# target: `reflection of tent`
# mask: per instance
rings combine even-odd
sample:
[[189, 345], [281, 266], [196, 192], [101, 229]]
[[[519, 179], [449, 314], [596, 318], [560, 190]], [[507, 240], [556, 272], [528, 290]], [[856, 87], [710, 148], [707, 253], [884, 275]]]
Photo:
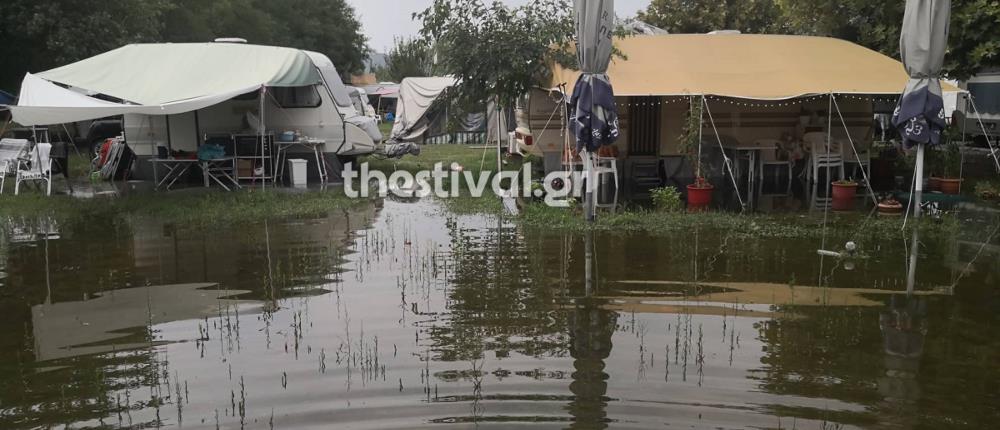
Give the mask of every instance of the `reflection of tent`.
[[217, 314], [219, 307], [239, 303], [227, 298], [242, 294], [247, 291], [218, 289], [215, 283], [192, 284], [139, 287], [101, 292], [96, 298], [84, 301], [36, 305], [32, 307], [32, 332], [35, 342], [34, 352], [37, 360], [42, 361], [117, 350], [144, 347], [150, 345], [145, 337], [138, 339], [133, 343], [115, 343], [114, 339], [127, 337], [130, 329], [138, 330], [151, 322], [156, 324], [204, 317]]
[[430, 137], [446, 134], [450, 131], [474, 133], [479, 133], [485, 130], [486, 115], [482, 112], [470, 113], [462, 112], [456, 113], [454, 107], [439, 101], [446, 91], [456, 83], [456, 79], [449, 77], [421, 77], [417, 78], [406, 78], [400, 85], [396, 116], [390, 139], [398, 141], [423, 141]]

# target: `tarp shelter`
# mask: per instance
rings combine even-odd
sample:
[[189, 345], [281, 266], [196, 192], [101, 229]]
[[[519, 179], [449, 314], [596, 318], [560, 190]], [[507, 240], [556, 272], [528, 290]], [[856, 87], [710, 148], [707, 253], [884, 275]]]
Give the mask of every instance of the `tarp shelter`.
[[[397, 141], [416, 141], [425, 139], [430, 134], [439, 134], [445, 132], [452, 125], [457, 125], [458, 131], [465, 132], [479, 132], [484, 130], [486, 115], [482, 112], [469, 113], [465, 112], [456, 113], [450, 110], [450, 106], [439, 102], [440, 99], [448, 89], [456, 84], [456, 79], [451, 77], [411, 77], [403, 80], [399, 88], [399, 97], [396, 110], [396, 117], [390, 139]], [[456, 120], [455, 124], [447, 124], [451, 120]]]
[[[166, 115], [194, 111], [264, 87], [296, 87], [320, 84], [321, 78], [316, 66], [305, 51], [289, 48], [227, 43], [200, 43], [196, 44], [137, 44], [129, 45], [74, 63], [34, 75], [28, 74], [23, 81], [18, 105], [11, 107], [14, 120], [25, 126], [65, 123], [123, 114]], [[116, 102], [90, 97], [97, 93], [121, 101]]]
[[[833, 38], [805, 36], [732, 34], [672, 34], [621, 38], [615, 40], [615, 45], [627, 59], [613, 57], [607, 73], [615, 88], [616, 96], [674, 96], [705, 95], [762, 100], [780, 100], [820, 94], [898, 95], [909, 78], [900, 62], [859, 45]], [[555, 65], [551, 88], [575, 83], [580, 72]], [[945, 91], [959, 91], [951, 86], [945, 85]]]

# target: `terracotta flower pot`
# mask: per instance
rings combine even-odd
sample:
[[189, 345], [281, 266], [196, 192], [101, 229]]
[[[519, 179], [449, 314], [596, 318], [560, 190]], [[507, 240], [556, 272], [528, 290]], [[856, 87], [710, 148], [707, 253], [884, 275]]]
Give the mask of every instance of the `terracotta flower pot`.
[[714, 186], [707, 184], [692, 184], [687, 186], [688, 194], [687, 200], [690, 207], [704, 207], [709, 205], [712, 200], [712, 194], [714, 190]]
[[940, 178], [940, 191], [945, 194], [959, 194], [960, 192], [961, 186], [963, 179]]
[[903, 210], [903, 205], [897, 201], [893, 200], [889, 200], [887, 201], [883, 201], [878, 204], [878, 213], [885, 215], [898, 215], [902, 214]]
[[832, 209], [838, 211], [848, 211], [853, 209], [855, 197], [856, 197], [857, 184], [853, 183], [847, 184], [834, 182], [832, 190]]
[[932, 176], [928, 178], [926, 191], [940, 191], [941, 178]]

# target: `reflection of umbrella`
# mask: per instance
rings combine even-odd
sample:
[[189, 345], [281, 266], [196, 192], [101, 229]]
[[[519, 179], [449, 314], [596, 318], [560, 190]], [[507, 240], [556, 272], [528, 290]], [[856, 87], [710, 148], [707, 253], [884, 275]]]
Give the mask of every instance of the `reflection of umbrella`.
[[[576, 149], [591, 155], [601, 146], [613, 143], [618, 137], [617, 111], [615, 107], [613, 89], [606, 74], [609, 64], [613, 46], [614, 12], [614, 0], [575, 0], [577, 51], [581, 74], [575, 86], [570, 104], [571, 111], [569, 125], [570, 129], [576, 137]], [[587, 218], [593, 220], [595, 203], [593, 196], [596, 181], [592, 161], [588, 159], [585, 163], [588, 171], [586, 205]]]
[[917, 145], [914, 209], [915, 214], [919, 215], [922, 190], [924, 146], [940, 144], [941, 134], [946, 125], [941, 86], [938, 77], [940, 73], [947, 44], [950, 14], [950, 0], [907, 0], [900, 39], [900, 48], [902, 60], [910, 78], [893, 116], [893, 125], [899, 129], [900, 134], [907, 145]]

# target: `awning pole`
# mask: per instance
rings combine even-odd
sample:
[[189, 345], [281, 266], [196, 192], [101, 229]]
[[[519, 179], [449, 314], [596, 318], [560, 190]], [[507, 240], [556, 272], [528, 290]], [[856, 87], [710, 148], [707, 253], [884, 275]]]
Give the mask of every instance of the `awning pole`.
[[[698, 146], [698, 157], [696, 167], [696, 180], [702, 177], [701, 167], [702, 153], [703, 126], [704, 114], [704, 109], [699, 108], [699, 122], [698, 139], [699, 137]], [[689, 95], [689, 107], [693, 104], [693, 100], [690, 100], [691, 97]], [[701, 103], [704, 104], [704, 94], [701, 97]]]
[[923, 185], [924, 168], [925, 144], [917, 143], [917, 148], [914, 178], [914, 195], [913, 199], [914, 207], [914, 218], [919, 218], [921, 213], [921, 209]]
[[[261, 86], [260, 93], [260, 128], [259, 126], [261, 166], [262, 171], [261, 176], [262, 189], [266, 189], [266, 159], [263, 158], [265, 150], [265, 126], [266, 128], [265, 119], [265, 108], [266, 86]], [[272, 166], [272, 171], [276, 171], [275, 166]], [[254, 175], [252, 171], [250, 175]]]
[[[734, 189], [741, 206], [741, 209], [745, 211], [747, 208], [743, 200], [732, 168], [731, 161], [726, 153], [716, 126], [714, 122], [714, 118], [710, 110], [709, 105], [705, 99], [704, 95], [702, 95], [702, 106], [704, 110], [708, 115], [711, 125], [724, 160], [724, 166], [729, 172]], [[701, 146], [701, 142], [699, 142], [699, 147]]]
[[833, 101], [833, 105], [836, 110], [854, 154], [858, 163], [861, 167], [862, 174], [871, 197], [876, 206], [878, 203], [871, 185], [868, 175], [863, 165], [862, 166], [860, 156], [853, 142], [848, 128], [844, 119], [838, 103], [835, 98], [835, 96], [831, 96]]

